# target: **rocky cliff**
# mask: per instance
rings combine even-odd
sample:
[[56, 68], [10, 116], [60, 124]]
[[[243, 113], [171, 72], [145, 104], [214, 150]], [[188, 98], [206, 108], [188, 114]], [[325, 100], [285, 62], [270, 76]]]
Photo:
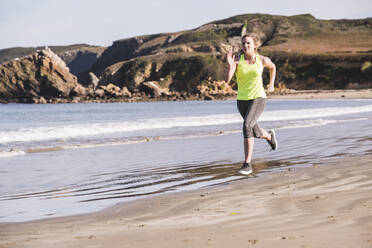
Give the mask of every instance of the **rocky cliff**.
[[80, 87], [80, 85], [77, 80], [76, 76], [72, 75], [69, 70], [64, 61], [48, 48], [47, 48], [21, 59], [16, 59], [4, 64], [0, 65], [0, 101], [5, 102], [22, 102], [27, 103], [42, 102], [42, 103], [46, 102], [50, 99], [61, 98], [68, 98], [76, 90]]
[[[231, 47], [237, 53], [240, 49], [240, 42], [242, 34], [250, 34], [257, 39], [259, 47], [259, 53], [270, 57], [277, 65], [278, 70], [277, 81], [282, 88], [305, 89], [323, 89], [368, 88], [372, 86], [370, 61], [372, 61], [372, 18], [357, 20], [317, 20], [312, 15], [284, 16], [278, 16], [256, 14], [252, 15], [242, 15], [206, 24], [193, 30], [174, 33], [143, 36], [117, 41], [107, 49], [92, 67], [92, 71], [101, 77], [100, 84], [104, 85], [110, 83], [126, 87], [133, 92], [142, 82], [151, 81], [156, 81], [158, 85], [168, 88], [172, 91], [184, 91], [188, 94], [199, 94], [198, 86], [223, 81], [224, 61], [227, 50]], [[268, 80], [267, 72], [263, 79]]]
[[[114, 41], [113, 45], [103, 50], [100, 56], [81, 52], [60, 54], [82, 85], [79, 90], [71, 95], [68, 91], [60, 96], [70, 100], [74, 98], [83, 101], [131, 101], [146, 100], [209, 99], [229, 97], [236, 94], [234, 80], [229, 86], [223, 81], [226, 53], [231, 47], [237, 54], [240, 50], [241, 35], [246, 34], [254, 36], [259, 47], [259, 53], [270, 57], [277, 66], [277, 83], [279, 91], [284, 91], [288, 88], [299, 90], [306, 89], [355, 89], [372, 87], [372, 18], [356, 20], [319, 20], [310, 15], [280, 16], [257, 14], [247, 14], [212, 22], [191, 30], [169, 33], [141, 36]], [[27, 76], [31, 76], [30, 82], [42, 80], [31, 75], [27, 66], [19, 65], [20, 61], [13, 61], [2, 66], [8, 71], [1, 70], [3, 78], [8, 78], [6, 82], [18, 75], [11, 83], [18, 82], [17, 77], [27, 82]], [[51, 98], [50, 92], [42, 90], [47, 84], [41, 83], [38, 92], [31, 87], [23, 87], [25, 91], [16, 91], [9, 86], [3, 87], [3, 98], [11, 97], [7, 100], [24, 99], [24, 95], [32, 96], [36, 95]], [[90, 57], [89, 63], [84, 59], [79, 62], [79, 56]], [[264, 82], [268, 81], [268, 71], [264, 75]], [[41, 63], [29, 59], [29, 63]], [[22, 93], [17, 99], [15, 92]], [[74, 63], [80, 70], [74, 70]]]
[[[70, 69], [71, 73], [77, 75], [90, 69], [90, 68], [102, 54], [106, 47], [94, 46], [83, 44], [73, 44], [75, 45], [63, 46], [48, 46], [54, 52], [60, 57], [61, 57]], [[35, 53], [39, 50], [41, 50], [45, 47], [13, 47], [15, 48], [0, 49], [0, 63], [5, 63], [17, 58], [21, 58]]]

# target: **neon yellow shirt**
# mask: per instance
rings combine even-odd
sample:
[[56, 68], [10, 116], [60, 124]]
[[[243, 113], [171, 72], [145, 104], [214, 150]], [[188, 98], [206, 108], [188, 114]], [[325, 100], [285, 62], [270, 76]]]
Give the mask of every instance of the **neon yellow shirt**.
[[262, 77], [263, 67], [262, 62], [259, 55], [256, 53], [256, 62], [253, 64], [248, 64], [245, 60], [244, 54], [242, 54], [239, 61], [236, 74], [238, 86], [238, 90], [237, 99], [240, 100], [248, 100], [255, 99], [260, 97], [262, 98], [266, 98], [266, 94], [263, 86], [263, 82]]

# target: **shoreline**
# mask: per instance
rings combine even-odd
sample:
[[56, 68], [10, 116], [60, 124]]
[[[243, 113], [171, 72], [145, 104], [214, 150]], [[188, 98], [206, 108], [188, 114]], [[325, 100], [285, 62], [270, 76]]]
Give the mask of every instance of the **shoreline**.
[[273, 99], [372, 99], [372, 89], [365, 89], [361, 90], [306, 90], [290, 91], [283, 93], [276, 93], [268, 96], [268, 98]]
[[269, 173], [262, 176], [224, 185], [198, 190], [166, 194], [120, 204], [96, 213], [39, 220], [21, 223], [0, 223], [1, 247], [73, 247], [103, 246], [116, 247], [153, 247], [154, 243], [161, 247], [225, 247], [231, 245], [235, 247], [297, 247], [369, 247], [372, 243], [372, 197], [370, 193], [372, 188], [372, 155], [365, 155], [359, 158], [351, 157], [323, 161], [323, 165], [308, 167], [283, 168], [278, 172]]
[[[236, 94], [222, 95], [224, 94], [206, 95], [199, 96], [197, 95], [185, 95], [179, 94], [177, 95], [155, 97], [143, 97], [121, 98], [95, 99], [91, 99], [87, 100], [78, 98], [74, 99], [59, 98], [35, 102], [25, 104], [47, 104], [70, 103], [104, 103], [127, 102], [143, 102], [178, 101], [182, 101], [225, 100], [236, 100]], [[280, 90], [274, 93], [268, 93], [268, 99], [372, 99], [372, 89], [362, 89], [354, 90], [356, 89], [336, 90], [295, 90], [288, 89], [284, 90]], [[7, 102], [3, 100], [0, 100], [0, 104], [17, 103], [22, 103], [20, 102]]]

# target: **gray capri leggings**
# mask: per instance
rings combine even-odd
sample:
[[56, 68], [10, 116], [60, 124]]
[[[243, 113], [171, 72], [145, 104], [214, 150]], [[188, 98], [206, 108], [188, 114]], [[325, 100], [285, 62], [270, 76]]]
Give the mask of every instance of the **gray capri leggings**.
[[266, 103], [266, 98], [255, 98], [257, 99], [247, 100], [238, 100], [237, 103], [237, 107], [240, 113], [244, 120], [243, 127], [243, 132], [244, 138], [248, 138], [255, 137], [257, 138], [262, 137], [263, 134], [257, 123], [257, 120], [264, 110]]

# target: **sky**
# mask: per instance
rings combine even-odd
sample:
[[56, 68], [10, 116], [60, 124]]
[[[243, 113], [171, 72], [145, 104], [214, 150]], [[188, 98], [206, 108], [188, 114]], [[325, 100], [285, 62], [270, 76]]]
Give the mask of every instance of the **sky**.
[[195, 28], [212, 21], [223, 19], [242, 14], [257, 13], [288, 16], [309, 13], [319, 19], [356, 19], [372, 17], [372, 0], [280, 0], [261, 0], [257, 1], [245, 0], [189, 0], [185, 1], [175, 0], [0, 0], [0, 49], [19, 46], [26, 47], [61, 45], [68, 45], [82, 43], [91, 45], [110, 46], [114, 40], [149, 34], [175, 32]]

